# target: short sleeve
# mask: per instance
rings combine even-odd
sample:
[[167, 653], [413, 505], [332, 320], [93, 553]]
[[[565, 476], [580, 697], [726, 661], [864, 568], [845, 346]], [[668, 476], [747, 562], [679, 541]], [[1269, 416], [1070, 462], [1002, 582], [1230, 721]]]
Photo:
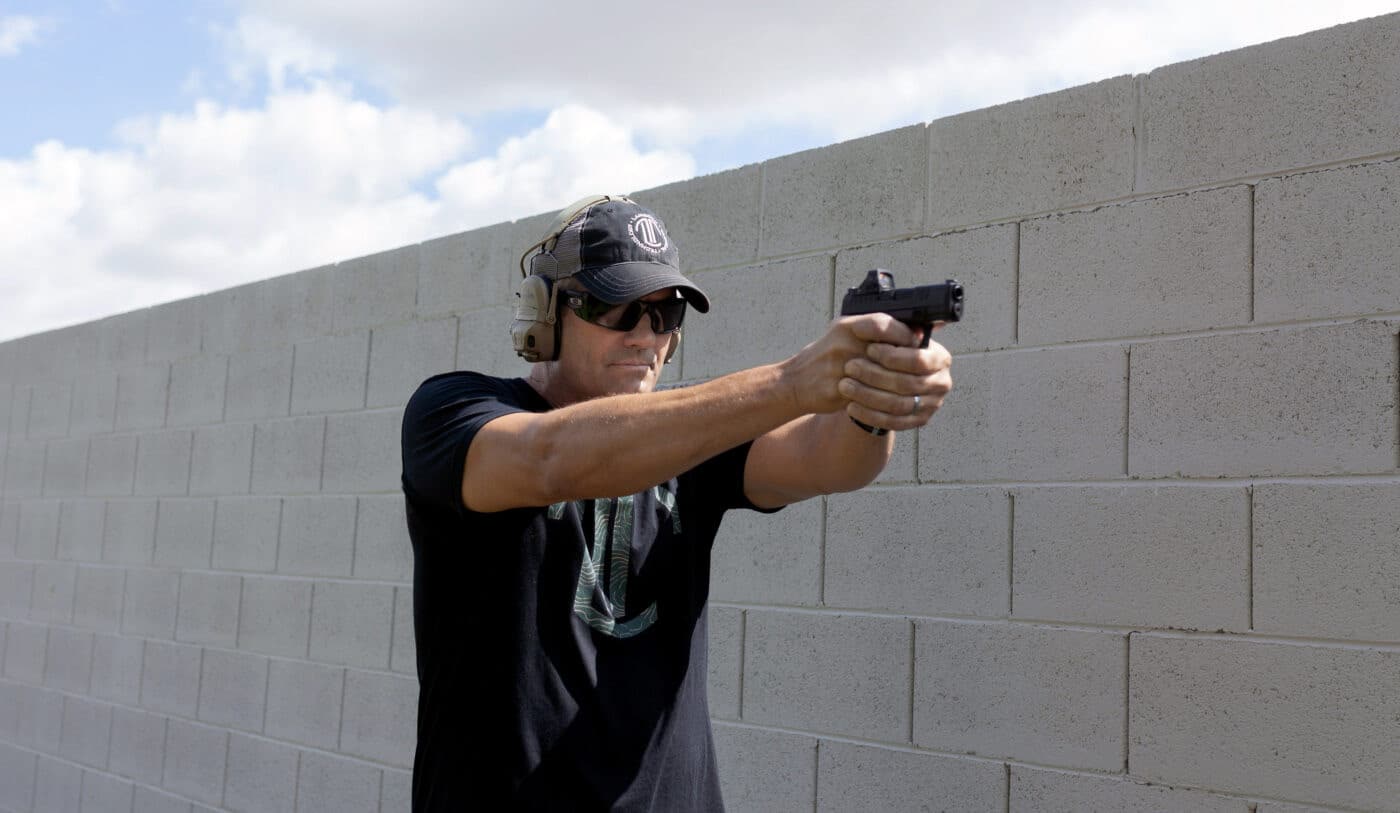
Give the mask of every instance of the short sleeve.
[[407, 499], [418, 506], [457, 513], [465, 511], [461, 496], [463, 469], [468, 448], [478, 431], [488, 422], [503, 415], [530, 410], [523, 407], [511, 381], [468, 372], [438, 375], [424, 382], [409, 400], [404, 413], [401, 441], [402, 461], [402, 486]]
[[748, 441], [710, 458], [679, 478], [696, 493], [706, 495], [706, 502], [720, 511], [742, 508], [767, 513], [774, 513], [783, 507], [767, 509], [754, 505], [744, 493], [744, 473], [752, 441]]

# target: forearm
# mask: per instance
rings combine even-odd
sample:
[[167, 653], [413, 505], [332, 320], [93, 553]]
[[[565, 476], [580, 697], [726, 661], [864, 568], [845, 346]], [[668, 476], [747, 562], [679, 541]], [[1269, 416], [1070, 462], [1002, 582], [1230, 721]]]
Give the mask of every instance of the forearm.
[[552, 502], [631, 494], [667, 480], [717, 454], [752, 439], [799, 416], [800, 409], [783, 377], [782, 365], [764, 365], [691, 386], [659, 392], [598, 398], [548, 412], [533, 426], [530, 446], [538, 456], [543, 488]]

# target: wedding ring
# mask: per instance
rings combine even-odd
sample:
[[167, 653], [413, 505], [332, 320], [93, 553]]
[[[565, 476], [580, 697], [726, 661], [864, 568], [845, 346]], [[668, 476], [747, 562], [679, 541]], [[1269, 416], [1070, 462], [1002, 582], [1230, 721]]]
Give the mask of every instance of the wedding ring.
[[914, 402], [913, 409], [911, 412], [911, 414], [917, 413], [920, 407], [921, 403], [920, 395], [913, 395]]

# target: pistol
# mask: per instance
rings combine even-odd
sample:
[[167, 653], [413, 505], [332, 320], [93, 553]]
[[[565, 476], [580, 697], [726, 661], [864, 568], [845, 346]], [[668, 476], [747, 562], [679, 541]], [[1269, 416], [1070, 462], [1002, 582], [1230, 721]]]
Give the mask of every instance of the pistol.
[[[896, 289], [892, 272], [879, 268], [869, 270], [860, 285], [849, 289], [843, 298], [840, 315], [844, 316], [883, 312], [911, 326], [922, 326], [924, 331], [921, 347], [928, 347], [934, 323], [939, 321], [950, 322], [960, 321], [964, 310], [964, 289], [958, 281], [949, 279], [944, 283]], [[852, 418], [855, 424], [871, 434], [884, 435], [889, 431], [872, 427]]]

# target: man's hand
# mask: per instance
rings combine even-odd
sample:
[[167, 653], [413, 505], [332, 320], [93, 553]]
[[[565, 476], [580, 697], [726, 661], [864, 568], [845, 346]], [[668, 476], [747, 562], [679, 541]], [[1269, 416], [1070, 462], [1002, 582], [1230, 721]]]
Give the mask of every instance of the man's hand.
[[902, 345], [876, 341], [868, 345], [866, 357], [849, 360], [845, 368], [846, 376], [838, 385], [840, 393], [850, 400], [845, 409], [849, 416], [867, 425], [895, 431], [917, 429], [929, 421], [952, 389], [951, 356], [941, 344], [931, 340], [926, 348], [920, 348], [923, 329], [909, 331], [915, 336], [910, 343]]
[[936, 341], [921, 349], [922, 329], [912, 328], [882, 313], [843, 317], [833, 321], [824, 335], [783, 364], [803, 412], [819, 414], [845, 409], [848, 415], [869, 425], [894, 430], [914, 429], [926, 424], [953, 386], [950, 373], [951, 355]]

